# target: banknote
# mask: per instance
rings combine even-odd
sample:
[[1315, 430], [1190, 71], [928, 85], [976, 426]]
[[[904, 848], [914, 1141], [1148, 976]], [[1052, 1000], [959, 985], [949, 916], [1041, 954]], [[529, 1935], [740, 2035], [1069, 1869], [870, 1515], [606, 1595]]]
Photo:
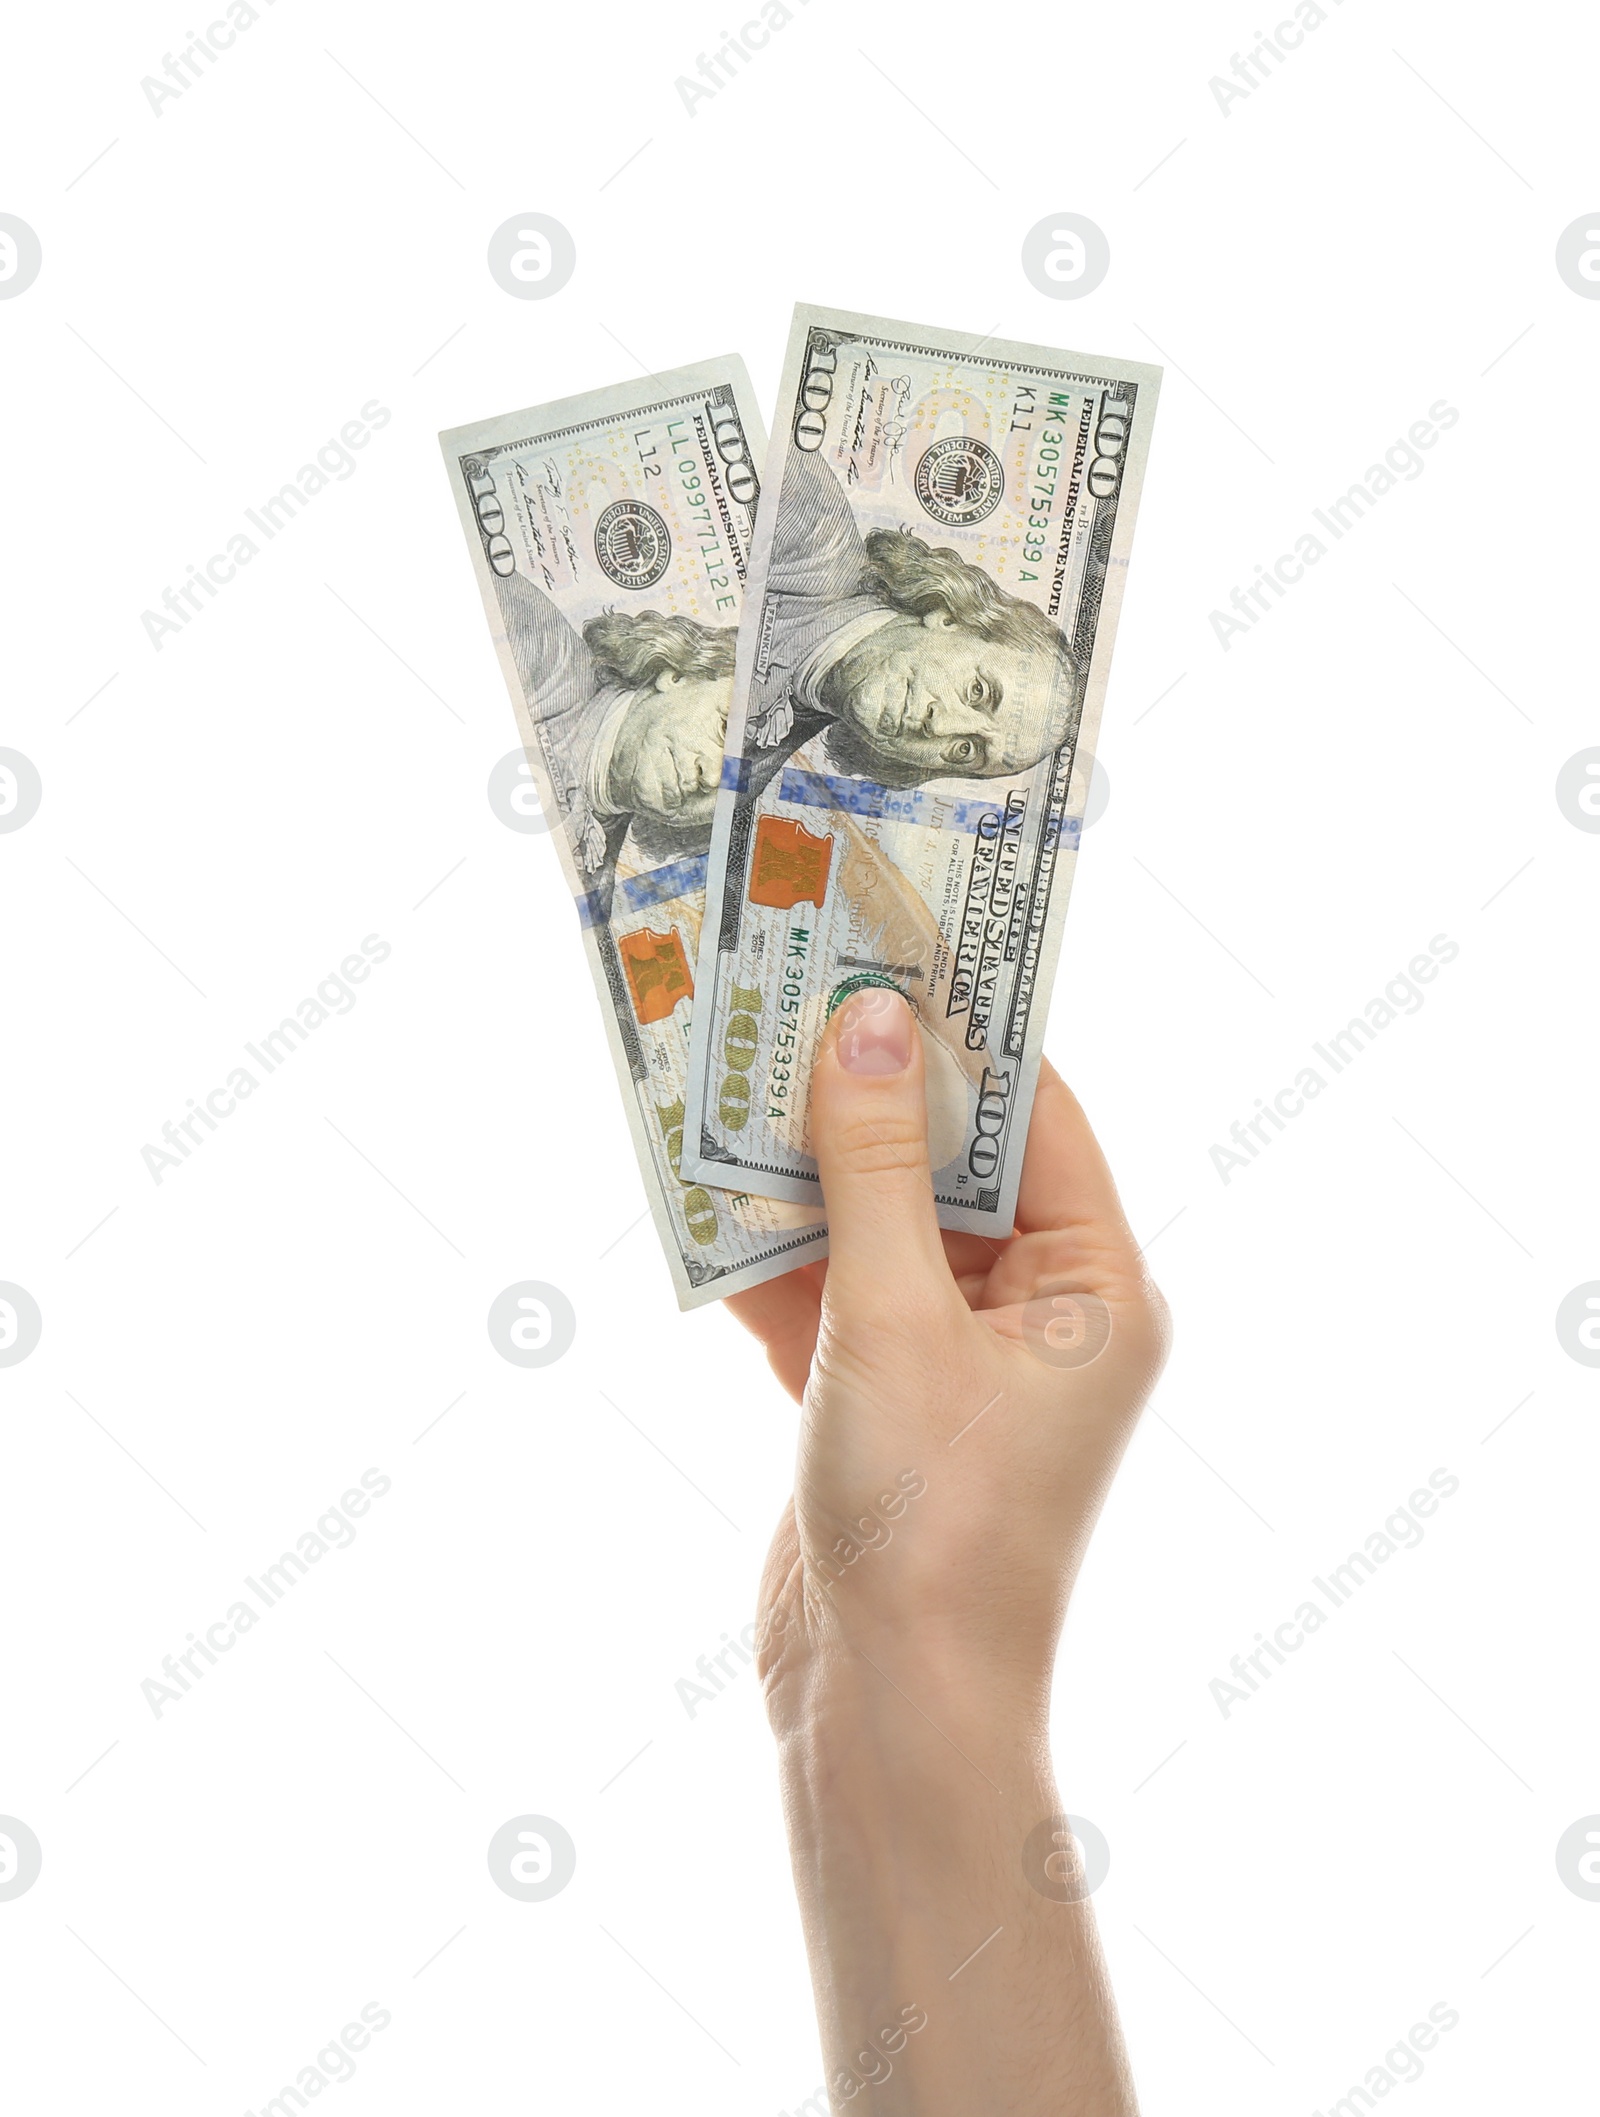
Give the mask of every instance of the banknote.
[[[439, 437], [524, 747], [527, 776], [516, 797], [547, 821], [577, 912], [653, 1218], [684, 1308], [722, 1297], [826, 1251], [818, 1209], [685, 1177], [680, 1167], [691, 1016], [707, 864], [765, 440], [743, 364], [731, 356], [449, 431]], [[578, 1033], [562, 994], [558, 1041], [570, 1064]], [[548, 1086], [569, 1107], [566, 1081]]]
[[943, 1225], [999, 1236], [1011, 1228], [1039, 1056], [1160, 377], [1152, 367], [800, 306], [790, 335], [739, 641], [723, 781], [716, 814], [692, 1038], [684, 1174], [798, 1203], [820, 1196], [806, 1129], [809, 1067], [831, 1010], [861, 986], [893, 985], [910, 1001], [927, 1057], [933, 1183]]

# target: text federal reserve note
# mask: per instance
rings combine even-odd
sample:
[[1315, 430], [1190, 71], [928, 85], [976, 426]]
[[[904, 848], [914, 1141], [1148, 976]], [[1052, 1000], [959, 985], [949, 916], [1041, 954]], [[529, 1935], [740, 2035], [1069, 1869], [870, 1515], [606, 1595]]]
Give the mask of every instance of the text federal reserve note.
[[704, 904], [705, 874], [765, 440], [741, 361], [729, 357], [448, 432], [440, 438], [537, 794], [577, 908], [653, 1216], [684, 1308], [751, 1286], [826, 1250], [819, 1211], [683, 1179], [678, 1168], [685, 1110], [688, 1024]]
[[1148, 366], [997, 342], [802, 306], [791, 331], [739, 644], [727, 756], [716, 818], [692, 1043], [683, 1172], [795, 1202], [820, 1196], [805, 1122], [810, 1063], [832, 1007], [863, 983], [896, 986], [917, 1012], [927, 1060], [933, 1184], [943, 1225], [999, 1235], [1010, 1231], [1042, 1037], [1160, 374]]

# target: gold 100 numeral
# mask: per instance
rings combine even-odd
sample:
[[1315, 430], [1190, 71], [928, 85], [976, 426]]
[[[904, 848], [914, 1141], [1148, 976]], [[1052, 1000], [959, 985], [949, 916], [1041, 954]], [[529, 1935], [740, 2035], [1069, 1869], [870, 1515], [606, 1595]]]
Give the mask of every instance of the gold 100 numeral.
[[[690, 1239], [706, 1247], [716, 1239], [718, 1223], [715, 1208], [710, 1192], [701, 1185], [686, 1186], [682, 1203]], [[656, 1105], [656, 1112], [662, 1131], [671, 1168], [675, 1176], [679, 1175], [685, 1113], [685, 1103], [680, 1099], [667, 1106]]]
[[750, 1069], [757, 1054], [758, 1016], [762, 1008], [762, 995], [758, 989], [733, 985], [728, 998], [733, 1009], [724, 1033], [723, 1054], [727, 1069], [720, 1086], [718, 1112], [721, 1122], [731, 1131], [741, 1130], [749, 1119], [752, 1095]]

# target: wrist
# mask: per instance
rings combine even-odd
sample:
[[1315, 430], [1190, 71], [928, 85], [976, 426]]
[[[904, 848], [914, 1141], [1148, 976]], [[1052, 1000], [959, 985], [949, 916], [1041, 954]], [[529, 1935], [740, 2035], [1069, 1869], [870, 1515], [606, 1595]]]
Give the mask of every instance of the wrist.
[[915, 1873], [946, 1877], [955, 1846], [951, 1818], [967, 1823], [980, 1811], [1024, 1833], [1054, 1804], [1048, 1737], [1049, 1675], [1031, 1666], [1006, 1665], [920, 1634], [911, 1642], [885, 1631], [861, 1639], [812, 1628], [803, 1651], [790, 1653], [770, 1671], [766, 1695], [792, 1836], [855, 1838]]
[[[1126, 2117], [1133, 2107], [1117, 2051], [1098, 2049], [1082, 2009], [1060, 2006], [1061, 1991], [1097, 1987], [1099, 1977], [1088, 1890], [1050, 1769], [1042, 1701], [1007, 1697], [947, 1670], [942, 1691], [901, 1667], [899, 1689], [863, 1664], [859, 1677], [835, 1669], [780, 1698], [774, 1715], [791, 1860], [817, 1993], [833, 2108], [841, 2110], [869, 2085], [874, 2117], [963, 2117], [974, 2108], [1000, 2108], [1034, 2117], [1062, 2107], [1061, 2082], [1085, 2086], [1068, 2107]], [[1087, 2086], [1098, 2069], [1114, 2084], [1103, 2095]]]
[[905, 1746], [917, 1731], [944, 1731], [947, 1751], [993, 1752], [996, 1766], [1013, 1759], [1031, 1760], [1046, 1750], [1050, 1689], [1062, 1608], [1043, 1609], [1033, 1621], [1016, 1599], [962, 1598], [961, 1608], [947, 1612], [925, 1597], [914, 1611], [837, 1592], [821, 1592], [792, 1578], [791, 1589], [764, 1618], [759, 1655], [769, 1718], [782, 1752], [795, 1745], [797, 1764], [818, 1743], [833, 1755], [847, 1747], [858, 1766], [905, 1763]]
[[884, 1594], [878, 1575], [804, 1593], [805, 1569], [787, 1552], [770, 1578], [760, 1664], [777, 1745], [791, 1860], [816, 1990], [832, 2108], [841, 2112], [870, 2088], [871, 2117], [966, 2117], [975, 2108], [1005, 2109], [1014, 2117], [1047, 2117], [1067, 2106], [1087, 2117], [1132, 2117], [1134, 2105], [1095, 1943], [1090, 1891], [1050, 1768], [1047, 1713], [1060, 1602], [1048, 1594], [1018, 1594], [1013, 1580], [947, 1597], [950, 1581], [922, 1582], [919, 1595]]
[[769, 1672], [765, 1698], [784, 1776], [830, 1776], [847, 1768], [851, 1773], [926, 1774], [936, 1783], [943, 1774], [981, 1786], [986, 1778], [1000, 1786], [1032, 1779], [1048, 1753], [1049, 1679], [1032, 1670], [996, 1668], [959, 1653], [896, 1650], [894, 1642], [877, 1638], [812, 1648]]

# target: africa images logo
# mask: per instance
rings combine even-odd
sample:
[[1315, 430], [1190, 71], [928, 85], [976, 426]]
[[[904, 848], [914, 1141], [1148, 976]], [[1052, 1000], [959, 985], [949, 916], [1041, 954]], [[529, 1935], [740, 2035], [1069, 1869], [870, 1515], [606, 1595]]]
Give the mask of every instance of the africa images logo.
[[597, 519], [594, 535], [596, 556], [608, 577], [619, 586], [631, 590], [644, 590], [657, 584], [666, 572], [671, 556], [671, 537], [665, 520], [652, 506], [638, 500], [621, 500], [608, 505]]
[[984, 442], [968, 436], [949, 436], [931, 445], [920, 458], [913, 481], [918, 499], [931, 518], [945, 526], [960, 527], [983, 521], [997, 509], [1004, 492], [1004, 473], [998, 457]]

